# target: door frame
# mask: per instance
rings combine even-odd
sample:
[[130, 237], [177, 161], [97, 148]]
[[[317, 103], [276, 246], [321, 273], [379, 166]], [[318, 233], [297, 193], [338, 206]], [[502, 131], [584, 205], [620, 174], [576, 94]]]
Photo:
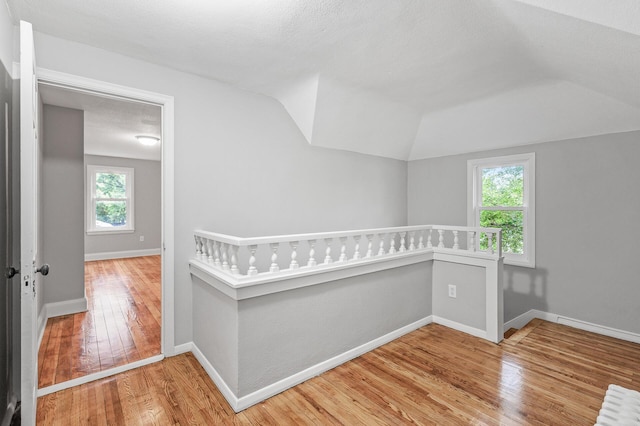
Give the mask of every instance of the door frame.
[[37, 396], [44, 395], [106, 377], [158, 361], [165, 357], [175, 355], [174, 276], [175, 241], [174, 236], [174, 97], [166, 95], [56, 71], [37, 67], [36, 74], [38, 83], [81, 92], [97, 96], [152, 104], [161, 107], [162, 120], [161, 195], [161, 234], [162, 253], [161, 276], [162, 280], [161, 321], [161, 354], [153, 357], [67, 381], [38, 390]]

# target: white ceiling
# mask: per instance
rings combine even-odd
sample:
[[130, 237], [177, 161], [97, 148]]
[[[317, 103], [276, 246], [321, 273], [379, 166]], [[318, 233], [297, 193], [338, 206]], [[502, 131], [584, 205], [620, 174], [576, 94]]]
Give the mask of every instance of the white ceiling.
[[417, 159], [514, 145], [640, 129], [640, 0], [342, 0], [234, 0], [207, 2], [191, 0], [138, 1], [122, 0], [7, 0], [16, 17], [33, 22], [35, 30], [222, 81], [279, 99], [311, 144], [401, 159]]
[[76, 109], [84, 111], [84, 142], [85, 154], [161, 161], [161, 143], [154, 146], [144, 146], [137, 141], [136, 135], [161, 137], [161, 110], [159, 106], [119, 99], [105, 97], [43, 84], [38, 87], [40, 95], [44, 104]]

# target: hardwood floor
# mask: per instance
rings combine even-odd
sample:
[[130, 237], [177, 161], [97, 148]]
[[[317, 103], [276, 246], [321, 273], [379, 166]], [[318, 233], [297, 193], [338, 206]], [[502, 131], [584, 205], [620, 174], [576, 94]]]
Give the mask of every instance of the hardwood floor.
[[192, 354], [185, 354], [115, 376], [39, 398], [37, 420], [40, 425], [103, 424], [133, 425], [146, 424], [250, 425], [297, 424], [369, 424], [387, 425], [406, 424], [451, 425], [483, 424], [492, 425], [593, 425], [608, 385], [612, 383], [640, 391], [640, 345], [610, 338], [552, 323], [535, 320], [498, 345], [434, 324], [422, 328], [237, 414], [233, 412]]
[[38, 355], [39, 387], [44, 387], [160, 354], [161, 330], [161, 266], [160, 255], [132, 258], [85, 262], [85, 288], [88, 305], [88, 312], [51, 318], [47, 322]]

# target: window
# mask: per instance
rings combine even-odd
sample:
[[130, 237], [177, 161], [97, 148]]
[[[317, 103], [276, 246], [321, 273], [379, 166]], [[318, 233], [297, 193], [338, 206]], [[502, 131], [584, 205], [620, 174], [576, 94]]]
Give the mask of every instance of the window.
[[[535, 153], [473, 160], [468, 160], [468, 225], [473, 226], [502, 228], [502, 248], [506, 264], [535, 268]], [[479, 250], [487, 250], [488, 240], [484, 235], [476, 243]]]
[[87, 165], [87, 234], [134, 232], [134, 214], [133, 209], [134, 205], [133, 192], [134, 169], [126, 168], [105, 166]]

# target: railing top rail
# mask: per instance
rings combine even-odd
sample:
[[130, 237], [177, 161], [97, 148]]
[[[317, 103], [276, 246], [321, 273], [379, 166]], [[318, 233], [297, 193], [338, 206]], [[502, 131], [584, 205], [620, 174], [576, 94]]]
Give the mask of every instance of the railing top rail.
[[193, 233], [197, 236], [214, 239], [223, 243], [239, 246], [246, 246], [285, 242], [305, 241], [337, 238], [355, 236], [386, 234], [397, 232], [408, 232], [420, 230], [439, 229], [443, 230], [456, 231], [500, 234], [500, 228], [491, 228], [435, 225], [416, 225], [412, 226], [406, 226], [343, 231], [323, 232], [299, 234], [280, 235], [245, 238], [207, 231], [198, 230]]

